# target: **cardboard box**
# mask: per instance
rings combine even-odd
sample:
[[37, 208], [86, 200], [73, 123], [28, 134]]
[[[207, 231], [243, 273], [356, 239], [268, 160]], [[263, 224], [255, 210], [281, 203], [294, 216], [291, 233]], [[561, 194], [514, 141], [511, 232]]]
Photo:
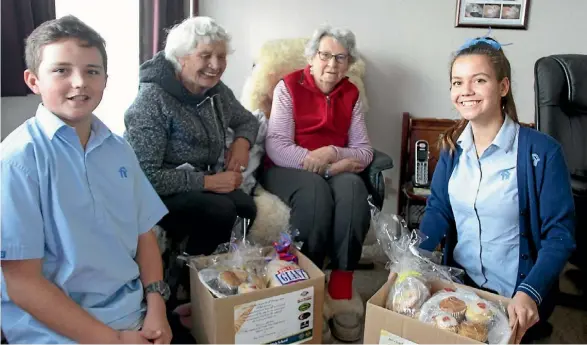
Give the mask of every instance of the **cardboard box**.
[[307, 272], [311, 279], [287, 285], [281, 286], [223, 298], [215, 298], [198, 277], [198, 271], [192, 267], [205, 267], [210, 257], [193, 258], [190, 267], [190, 285], [192, 300], [192, 334], [198, 343], [221, 344], [230, 344], [245, 343], [249, 344], [272, 343], [284, 344], [289, 343], [313, 343], [318, 344], [322, 342], [323, 310], [325, 279], [324, 273], [305, 256], [296, 250], [299, 266]]
[[[439, 329], [432, 325], [423, 323], [418, 320], [392, 311], [385, 308], [385, 304], [388, 296], [389, 288], [391, 283], [387, 282], [367, 303], [364, 336], [364, 344], [464, 344], [481, 343], [474, 340], [455, 333]], [[438, 280], [432, 283], [432, 293], [446, 287], [455, 286], [473, 291], [482, 298], [491, 301], [497, 301], [501, 302], [505, 305], [509, 304], [510, 299], [484, 291], [461, 285]], [[516, 329], [514, 329], [508, 343], [513, 345], [515, 338]]]

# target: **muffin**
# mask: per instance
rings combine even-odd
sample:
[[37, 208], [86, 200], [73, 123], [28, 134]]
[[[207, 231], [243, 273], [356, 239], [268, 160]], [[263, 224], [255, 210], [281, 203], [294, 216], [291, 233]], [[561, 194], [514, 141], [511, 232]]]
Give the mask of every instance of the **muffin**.
[[235, 293], [238, 287], [241, 283], [240, 279], [238, 278], [234, 272], [230, 271], [224, 271], [219, 274], [218, 279], [218, 283], [220, 288], [230, 291], [231, 293]]
[[412, 316], [413, 315], [418, 304], [419, 299], [419, 292], [415, 289], [411, 289], [407, 288], [398, 292], [393, 296], [393, 300], [391, 309], [396, 312], [403, 314]]
[[481, 342], [486, 342], [488, 339], [488, 329], [486, 325], [471, 322], [467, 321], [463, 321], [459, 327], [458, 334], [462, 335], [471, 339]]
[[457, 297], [452, 296], [444, 299], [440, 301], [439, 306], [441, 311], [448, 313], [454, 317], [459, 322], [463, 320], [467, 307], [466, 303]]
[[468, 321], [481, 324], [488, 325], [492, 318], [494, 314], [489, 308], [488, 304], [482, 300], [478, 300], [468, 304], [465, 316]]
[[432, 320], [434, 324], [437, 328], [445, 330], [456, 333], [458, 332], [458, 328], [459, 324], [457, 320], [451, 315], [447, 313], [441, 313], [432, 317]]
[[396, 284], [393, 288], [393, 292], [391, 304], [391, 308], [387, 308], [400, 313], [412, 317], [416, 317], [422, 305], [430, 296], [430, 291], [424, 282], [417, 278], [413, 277], [407, 277], [400, 283]]

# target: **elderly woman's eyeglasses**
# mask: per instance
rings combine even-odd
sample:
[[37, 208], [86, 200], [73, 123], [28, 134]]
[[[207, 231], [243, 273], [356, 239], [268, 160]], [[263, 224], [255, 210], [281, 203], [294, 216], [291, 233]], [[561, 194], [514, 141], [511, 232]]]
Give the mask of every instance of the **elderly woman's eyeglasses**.
[[340, 64], [347, 62], [348, 56], [347, 54], [339, 54], [335, 55], [329, 52], [318, 51], [319, 58], [324, 61], [329, 61], [334, 57], [336, 62]]

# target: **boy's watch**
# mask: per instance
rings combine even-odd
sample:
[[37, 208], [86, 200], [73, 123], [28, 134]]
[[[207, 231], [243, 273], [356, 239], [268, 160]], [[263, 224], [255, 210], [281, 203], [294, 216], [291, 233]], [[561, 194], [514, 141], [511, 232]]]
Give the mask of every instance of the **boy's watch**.
[[167, 283], [162, 280], [151, 283], [145, 287], [144, 291], [145, 297], [150, 293], [159, 293], [166, 302], [170, 298], [171, 292], [169, 287]]

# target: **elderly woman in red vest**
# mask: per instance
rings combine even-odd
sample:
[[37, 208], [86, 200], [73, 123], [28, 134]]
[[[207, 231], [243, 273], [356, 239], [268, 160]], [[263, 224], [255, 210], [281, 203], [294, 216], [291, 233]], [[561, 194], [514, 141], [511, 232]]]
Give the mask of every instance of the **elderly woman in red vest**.
[[367, 133], [358, 90], [345, 75], [349, 68], [358, 58], [354, 34], [350, 30], [322, 27], [316, 31], [306, 47], [305, 53], [309, 63], [304, 69], [296, 71], [284, 77], [275, 88], [266, 141], [266, 150], [271, 163], [264, 176], [263, 186], [291, 207], [290, 224], [300, 232], [299, 240], [304, 242], [302, 250], [318, 267], [323, 267], [325, 256], [330, 259], [333, 269], [328, 282], [326, 306], [332, 319], [330, 323], [333, 335], [344, 341], [354, 341], [360, 338], [363, 313], [363, 302], [352, 287], [353, 272], [361, 256], [362, 245], [370, 224], [370, 214], [367, 200], [368, 192], [364, 183], [358, 174], [372, 162], [373, 153]]

